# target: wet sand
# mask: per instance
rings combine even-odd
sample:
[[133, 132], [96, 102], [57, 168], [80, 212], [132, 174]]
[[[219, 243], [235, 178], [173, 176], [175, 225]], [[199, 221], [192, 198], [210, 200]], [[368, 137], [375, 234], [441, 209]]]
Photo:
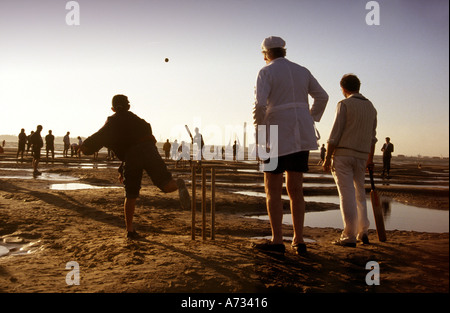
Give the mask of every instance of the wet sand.
[[[265, 214], [265, 199], [231, 193], [236, 190], [264, 191], [261, 185], [263, 178], [254, 165], [240, 162], [213, 162], [217, 166], [216, 209], [216, 240], [202, 240], [201, 227], [200, 184], [197, 189], [196, 240], [191, 240], [191, 212], [180, 208], [177, 193], [163, 194], [145, 176], [135, 215], [135, 226], [144, 239], [136, 241], [126, 240], [123, 216], [123, 188], [68, 190], [50, 190], [51, 184], [72, 182], [121, 187], [117, 180], [117, 162], [107, 162], [101, 153], [97, 167], [76, 165], [93, 162], [91, 157], [73, 158], [57, 158], [54, 163], [41, 161], [40, 169], [47, 178], [31, 178], [30, 157], [24, 162], [15, 162], [13, 148], [0, 155], [0, 242], [12, 251], [0, 257], [0, 292], [7, 293], [270, 293], [284, 292], [305, 293], [449, 293], [449, 234], [393, 230], [387, 232], [387, 242], [378, 242], [375, 230], [369, 232], [371, 244], [348, 248], [335, 246], [330, 243], [339, 237], [341, 229], [305, 227], [305, 237], [313, 240], [307, 244], [308, 252], [305, 256], [294, 255], [287, 240], [285, 257], [264, 254], [253, 250], [250, 243], [261, 241], [253, 237], [270, 236], [270, 224], [266, 221], [248, 218], [244, 215]], [[421, 169], [415, 160], [394, 158], [389, 185], [377, 184], [380, 193], [404, 203], [441, 210], [449, 210], [448, 177], [448, 160], [421, 160]], [[374, 260], [380, 265], [380, 285], [366, 285], [366, 263]], [[67, 285], [66, 278], [71, 269], [65, 266], [73, 260], [79, 265], [79, 285]], [[305, 187], [305, 195], [337, 195], [336, 187]], [[173, 161], [166, 161], [174, 176], [186, 179], [190, 191], [190, 172], [188, 167], [176, 169]], [[329, 203], [307, 202], [307, 211], [337, 209], [337, 205]], [[315, 175], [304, 182], [332, 183], [331, 176]], [[322, 173], [313, 156], [310, 162], [310, 173]], [[284, 225], [284, 236], [292, 236], [292, 227]], [[429, 188], [415, 187], [418, 181], [425, 181]], [[285, 200], [285, 210], [289, 212], [289, 204]], [[382, 166], [377, 160], [377, 172]], [[210, 218], [208, 201], [208, 223]]]

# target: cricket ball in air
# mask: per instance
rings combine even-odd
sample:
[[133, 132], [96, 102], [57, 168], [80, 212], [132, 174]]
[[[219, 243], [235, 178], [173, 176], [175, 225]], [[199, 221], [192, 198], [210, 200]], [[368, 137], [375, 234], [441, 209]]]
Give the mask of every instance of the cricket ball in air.
[[165, 58], [165, 61], [166, 63], [170, 61], [169, 60], [168, 58]]

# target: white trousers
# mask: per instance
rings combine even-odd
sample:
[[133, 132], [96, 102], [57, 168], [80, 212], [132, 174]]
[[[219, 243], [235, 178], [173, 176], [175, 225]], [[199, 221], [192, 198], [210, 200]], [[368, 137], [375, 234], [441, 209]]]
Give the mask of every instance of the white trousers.
[[356, 242], [363, 234], [367, 234], [370, 223], [368, 219], [367, 212], [366, 197], [364, 185], [365, 179], [366, 160], [347, 156], [334, 156], [333, 159], [332, 173], [338, 189], [340, 200], [340, 206], [344, 227], [341, 237], [341, 241], [348, 242]]

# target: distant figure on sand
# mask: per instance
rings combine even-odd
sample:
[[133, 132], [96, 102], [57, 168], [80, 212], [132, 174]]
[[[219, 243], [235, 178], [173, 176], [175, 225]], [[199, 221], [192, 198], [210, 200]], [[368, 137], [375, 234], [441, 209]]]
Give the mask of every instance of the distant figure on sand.
[[163, 146], [164, 156], [165, 154], [165, 158], [167, 161], [170, 157], [171, 145], [169, 141], [169, 139], [167, 139]]
[[63, 138], [64, 147], [63, 150], [63, 157], [68, 157], [68, 152], [71, 147], [70, 144], [70, 136], [69, 138], [70, 133], [69, 130]]
[[31, 136], [30, 140], [32, 147], [33, 160], [32, 161], [33, 171], [33, 175], [41, 175], [41, 172], [38, 171], [38, 166], [40, 161], [40, 157], [41, 149], [43, 146], [43, 141], [41, 136], [41, 132], [43, 128], [41, 125], [38, 125], [36, 130]]
[[[34, 131], [32, 131], [31, 130], [30, 135], [27, 136], [27, 147], [26, 154], [27, 156], [30, 149], [32, 146], [31, 138], [34, 133]], [[34, 151], [30, 152], [33, 153], [33, 152]]]
[[190, 196], [183, 180], [181, 179], [174, 180], [166, 165], [162, 159], [156, 146], [156, 141], [153, 135], [151, 125], [133, 113], [129, 111], [130, 106], [128, 99], [125, 95], [115, 95], [112, 100], [112, 111], [116, 113], [109, 117], [103, 127], [97, 132], [86, 139], [83, 143], [80, 149], [84, 154], [92, 154], [100, 149], [104, 146], [113, 150], [115, 155], [123, 162], [119, 169], [119, 179], [123, 182], [125, 189], [124, 211], [127, 234], [127, 238], [134, 239], [140, 238], [133, 224], [133, 219], [136, 203], [141, 187], [141, 182], [144, 169], [150, 177], [152, 181], [159, 189], [165, 193], [169, 193], [178, 190], [181, 204], [184, 209], [190, 208]]
[[202, 134], [199, 132], [199, 128], [197, 126], [195, 129], [195, 134], [193, 138], [193, 144], [196, 144], [197, 149], [197, 153], [195, 156], [195, 160], [200, 161], [203, 159], [202, 150], [204, 146], [204, 142]]
[[356, 247], [356, 242], [361, 241], [365, 244], [369, 244], [368, 233], [369, 222], [367, 212], [365, 185], [365, 174], [366, 168], [373, 169], [373, 158], [376, 141], [377, 112], [372, 103], [360, 93], [360, 82], [357, 76], [348, 73], [341, 78], [340, 85], [345, 99], [337, 104], [335, 119], [328, 141], [328, 146], [326, 158], [323, 168], [327, 173], [331, 169], [339, 193], [340, 205], [344, 228], [339, 239], [332, 244], [350, 247]]
[[[76, 153], [78, 158], [81, 158], [81, 150], [79, 149], [82, 145], [83, 141], [81, 137], [79, 136], [77, 137], [78, 143], [79, 144], [77, 144], [75, 153]], [[94, 154], [95, 156], [95, 153]]]
[[[282, 231], [283, 207], [282, 201], [283, 175], [286, 171], [286, 187], [290, 202], [294, 232], [291, 246], [296, 253], [301, 254], [306, 253], [306, 247], [303, 237], [303, 232], [305, 209], [305, 203], [303, 195], [303, 173], [308, 171], [309, 150], [318, 150], [317, 139], [314, 126], [314, 121], [319, 122], [328, 103], [328, 95], [308, 69], [286, 59], [285, 41], [279, 37], [267, 37], [262, 43], [262, 51], [266, 65], [259, 72], [257, 77], [253, 115], [255, 125], [265, 125], [267, 129], [271, 125], [278, 125], [278, 137], [275, 142], [269, 142], [270, 145], [277, 145], [279, 153], [272, 158], [264, 161], [264, 176], [267, 208], [272, 230], [272, 238], [270, 242], [254, 245], [257, 250], [285, 253]], [[308, 99], [309, 95], [315, 100], [310, 108]], [[274, 164], [278, 165], [273, 169]]]
[[54, 159], [54, 138], [55, 138], [53, 134], [52, 135], [52, 130], [49, 130], [48, 135], [47, 134], [45, 138], [46, 146], [46, 157], [48, 160], [49, 154], [50, 151], [51, 153], [52, 159]]
[[178, 149], [179, 145], [176, 139], [175, 139], [171, 146], [171, 157], [173, 160], [177, 160]]
[[233, 150], [233, 161], [236, 161], [236, 158], [238, 151], [239, 148], [237, 144], [237, 141], [235, 140], [232, 148]]
[[325, 160], [326, 151], [327, 151], [324, 144], [322, 144], [322, 146], [320, 150], [320, 160], [318, 165], [323, 165]]
[[184, 168], [184, 166], [185, 162], [188, 161], [189, 163], [191, 162], [190, 157], [190, 148], [188, 144], [184, 141], [182, 141], [180, 146], [178, 148], [178, 154], [176, 163], [176, 167], [178, 167], [180, 160]]
[[389, 178], [391, 165], [392, 152], [394, 151], [394, 145], [390, 142], [390, 138], [386, 136], [385, 141], [387, 141], [383, 145], [381, 149], [383, 153], [383, 168], [382, 177], [384, 177]]
[[18, 149], [16, 158], [18, 158], [20, 153], [21, 156], [21, 160], [23, 160], [23, 156], [25, 151], [25, 147], [27, 140], [27, 136], [23, 127], [21, 130], [21, 131], [18, 136]]

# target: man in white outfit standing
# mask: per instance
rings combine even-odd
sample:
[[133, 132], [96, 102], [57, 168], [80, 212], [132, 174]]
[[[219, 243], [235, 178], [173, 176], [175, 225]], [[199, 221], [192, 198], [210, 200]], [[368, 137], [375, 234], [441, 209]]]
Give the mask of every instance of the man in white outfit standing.
[[[309, 150], [317, 150], [318, 146], [314, 122], [319, 122], [325, 109], [328, 99], [328, 95], [308, 69], [286, 59], [285, 41], [279, 37], [272, 36], [264, 39], [262, 43], [262, 51], [266, 65], [259, 71], [256, 84], [253, 116], [255, 125], [276, 126], [278, 130], [278, 136], [270, 140], [268, 144], [270, 148], [269, 159], [265, 160], [264, 172], [266, 203], [272, 230], [272, 237], [271, 242], [254, 245], [257, 249], [267, 251], [285, 253], [285, 247], [283, 243], [282, 228], [283, 208], [281, 198], [284, 172], [286, 172], [286, 187], [290, 200], [290, 205], [293, 223], [294, 234], [292, 242], [292, 247], [296, 253], [302, 254], [306, 252], [306, 246], [303, 239], [303, 232], [305, 205], [303, 194], [303, 173], [308, 171]], [[314, 99], [314, 103], [309, 107], [308, 94]]]
[[340, 198], [340, 205], [344, 226], [340, 239], [332, 243], [343, 246], [355, 247], [358, 239], [365, 244], [369, 244], [368, 234], [369, 221], [367, 215], [366, 197], [364, 185], [366, 168], [373, 168], [373, 158], [376, 141], [377, 112], [372, 103], [359, 93], [360, 83], [359, 78], [351, 73], [343, 76], [340, 83], [345, 99], [338, 103], [333, 127], [330, 134], [325, 162], [323, 166], [325, 172], [331, 170], [337, 186]]

